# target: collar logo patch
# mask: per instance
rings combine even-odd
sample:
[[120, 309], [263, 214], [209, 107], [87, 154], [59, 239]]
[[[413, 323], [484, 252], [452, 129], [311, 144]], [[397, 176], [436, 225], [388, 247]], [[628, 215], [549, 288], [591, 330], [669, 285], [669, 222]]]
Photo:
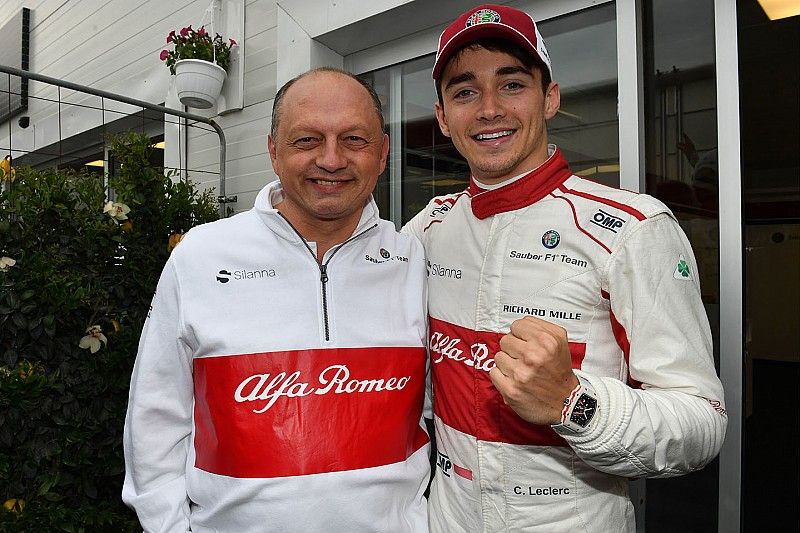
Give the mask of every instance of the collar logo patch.
[[545, 248], [549, 249], [553, 249], [558, 245], [560, 241], [560, 237], [559, 233], [555, 230], [549, 230], [543, 234], [542, 239], [542, 243]]
[[489, 9], [480, 9], [471, 15], [466, 21], [466, 27], [470, 27], [477, 24], [490, 23], [499, 23], [501, 19], [500, 15], [496, 11]]
[[682, 255], [680, 255], [673, 276], [674, 279], [683, 280], [692, 280], [693, 278], [690, 270], [690, 266]]

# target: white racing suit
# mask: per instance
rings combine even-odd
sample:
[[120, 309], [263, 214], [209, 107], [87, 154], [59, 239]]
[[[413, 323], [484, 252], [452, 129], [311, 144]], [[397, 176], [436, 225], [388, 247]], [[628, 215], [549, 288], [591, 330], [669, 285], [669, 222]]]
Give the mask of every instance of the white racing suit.
[[[710, 330], [701, 300], [695, 260], [687, 239], [668, 209], [654, 198], [596, 184], [572, 175], [559, 150], [552, 146], [550, 159], [526, 176], [497, 189], [484, 191], [472, 183], [465, 192], [435, 198], [404, 229], [422, 239], [428, 259], [430, 340], [438, 466], [431, 492], [431, 530], [435, 532], [523, 531], [562, 532], [617, 532], [634, 530], [633, 508], [628, 496], [628, 478], [674, 476], [700, 469], [716, 456], [722, 444], [727, 421], [721, 385], [714, 368]], [[593, 387], [598, 400], [597, 414], [586, 429], [574, 433], [564, 426], [536, 426], [523, 421], [504, 402], [488, 377], [500, 340], [513, 321], [527, 315], [536, 316], [566, 328], [575, 373]]]
[[426, 377], [426, 309], [424, 252], [417, 239], [397, 233], [391, 223], [378, 219], [375, 201], [368, 202], [352, 238], [326, 252], [322, 269], [315, 256], [314, 243], [306, 243], [272, 206], [283, 197], [277, 180], [260, 192], [253, 210], [191, 230], [175, 249], [164, 270], [142, 336], [132, 379], [124, 440], [127, 467], [122, 499], [136, 510], [145, 531], [196, 532], [427, 532], [428, 526], [425, 492], [430, 472], [428, 436], [421, 421]]

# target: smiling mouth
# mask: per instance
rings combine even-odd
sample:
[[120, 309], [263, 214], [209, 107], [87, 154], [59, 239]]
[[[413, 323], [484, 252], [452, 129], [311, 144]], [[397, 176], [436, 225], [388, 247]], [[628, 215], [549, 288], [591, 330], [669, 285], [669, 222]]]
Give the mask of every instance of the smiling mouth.
[[496, 132], [488, 133], [480, 133], [472, 137], [479, 141], [494, 140], [510, 136], [514, 133], [514, 130], [504, 130]]
[[316, 185], [327, 187], [334, 187], [348, 182], [350, 180], [337, 180], [315, 179], [310, 179], [310, 181]]

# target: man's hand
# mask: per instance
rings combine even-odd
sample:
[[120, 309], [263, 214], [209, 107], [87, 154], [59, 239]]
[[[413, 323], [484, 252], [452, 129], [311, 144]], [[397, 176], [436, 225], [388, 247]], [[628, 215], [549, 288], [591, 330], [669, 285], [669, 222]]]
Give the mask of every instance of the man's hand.
[[555, 324], [530, 316], [512, 322], [510, 333], [500, 339], [500, 350], [495, 357], [496, 366], [489, 373], [494, 385], [503, 397], [505, 402], [523, 419], [534, 424], [551, 425], [560, 423], [564, 400], [579, 383], [573, 372], [566, 331]]

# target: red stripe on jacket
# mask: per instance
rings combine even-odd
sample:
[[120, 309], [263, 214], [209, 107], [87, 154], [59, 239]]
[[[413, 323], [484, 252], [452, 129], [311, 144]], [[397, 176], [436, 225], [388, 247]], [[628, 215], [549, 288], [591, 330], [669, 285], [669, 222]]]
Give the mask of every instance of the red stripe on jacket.
[[425, 348], [380, 347], [301, 350], [199, 358], [194, 361], [196, 467], [215, 474], [244, 478], [268, 478], [353, 470], [386, 465], [403, 461], [429, 441], [420, 424], [425, 385]]
[[[494, 356], [499, 350], [499, 342], [504, 333], [476, 331], [430, 317], [429, 317], [431, 362], [434, 390], [434, 413], [447, 425], [459, 431], [474, 436], [480, 440], [515, 444], [567, 446], [566, 442], [548, 426], [530, 424], [521, 418], [504, 402], [502, 397], [491, 382], [489, 372], [494, 366]], [[580, 368], [585, 355], [585, 343], [569, 343], [573, 368]]]
[[576, 195], [596, 202], [610, 206], [623, 211], [631, 215], [641, 221], [646, 219], [647, 217], [639, 211], [632, 207], [613, 200], [573, 189], [568, 188], [562, 184], [558, 187], [562, 192]]

